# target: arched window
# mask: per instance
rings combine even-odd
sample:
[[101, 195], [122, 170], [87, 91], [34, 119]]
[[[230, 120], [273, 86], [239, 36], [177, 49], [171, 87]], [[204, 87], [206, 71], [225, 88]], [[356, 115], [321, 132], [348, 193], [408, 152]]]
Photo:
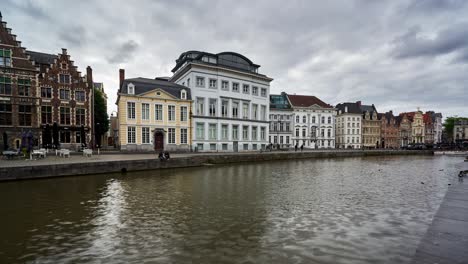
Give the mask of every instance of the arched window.
[[306, 116], [303, 116], [303, 123], [306, 123]]
[[185, 90], [182, 90], [181, 93], [181, 99], [185, 99], [183, 100], [187, 99], [187, 94]]
[[299, 122], [300, 117], [298, 116], [296, 116], [296, 123], [300, 123]]
[[128, 85], [128, 94], [133, 94], [131, 95], [135, 94], [135, 86], [131, 83], [129, 84]]

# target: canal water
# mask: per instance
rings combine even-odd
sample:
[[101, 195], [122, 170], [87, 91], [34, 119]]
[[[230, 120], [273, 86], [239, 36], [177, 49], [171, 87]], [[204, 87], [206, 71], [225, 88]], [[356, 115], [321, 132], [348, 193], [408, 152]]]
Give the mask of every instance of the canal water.
[[457, 181], [456, 172], [464, 168], [462, 157], [412, 156], [408, 157], [372, 157], [283, 161], [142, 172], [122, 174], [98, 175], [0, 183], [0, 263], [408, 263], [437, 210], [450, 183]]

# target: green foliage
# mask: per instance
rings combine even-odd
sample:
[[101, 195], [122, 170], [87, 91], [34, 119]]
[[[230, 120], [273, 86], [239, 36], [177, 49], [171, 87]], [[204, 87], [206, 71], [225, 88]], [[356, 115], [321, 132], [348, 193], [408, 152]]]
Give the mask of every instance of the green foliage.
[[468, 118], [462, 117], [447, 117], [443, 125], [445, 130], [449, 136], [450, 138], [453, 134], [454, 124], [459, 120], [468, 120]]
[[96, 137], [100, 137], [109, 130], [109, 120], [107, 112], [107, 106], [100, 90], [94, 89], [94, 117], [95, 133]]

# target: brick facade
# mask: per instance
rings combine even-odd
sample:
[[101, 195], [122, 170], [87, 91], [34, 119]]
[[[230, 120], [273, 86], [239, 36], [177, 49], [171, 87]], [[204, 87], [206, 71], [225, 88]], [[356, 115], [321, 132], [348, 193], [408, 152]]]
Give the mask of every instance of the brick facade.
[[400, 147], [399, 140], [399, 127], [395, 116], [394, 116], [392, 111], [390, 111], [383, 114], [378, 114], [380, 115], [381, 127], [381, 132], [382, 148], [387, 148], [396, 149]]
[[[0, 147], [3, 151], [5, 144], [10, 148], [20, 148], [22, 144], [27, 145], [30, 144], [22, 141], [27, 133], [31, 133], [34, 139], [39, 138], [38, 120], [37, 116], [39, 105], [39, 98], [37, 88], [37, 77], [38, 70], [28, 58], [25, 48], [21, 47], [21, 42], [16, 39], [16, 35], [12, 34], [10, 28], [7, 28], [7, 23], [3, 21], [0, 13], [0, 115], [0, 136], [2, 143]], [[3, 142], [4, 134], [7, 136], [7, 142]], [[38, 144], [37, 140], [33, 140], [33, 145]]]

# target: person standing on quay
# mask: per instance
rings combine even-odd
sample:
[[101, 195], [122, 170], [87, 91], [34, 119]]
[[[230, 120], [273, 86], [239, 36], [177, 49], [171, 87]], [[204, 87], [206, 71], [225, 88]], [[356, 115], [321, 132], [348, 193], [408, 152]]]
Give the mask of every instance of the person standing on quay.
[[297, 152], [298, 146], [298, 144], [296, 142], [295, 148], [295, 152]]

